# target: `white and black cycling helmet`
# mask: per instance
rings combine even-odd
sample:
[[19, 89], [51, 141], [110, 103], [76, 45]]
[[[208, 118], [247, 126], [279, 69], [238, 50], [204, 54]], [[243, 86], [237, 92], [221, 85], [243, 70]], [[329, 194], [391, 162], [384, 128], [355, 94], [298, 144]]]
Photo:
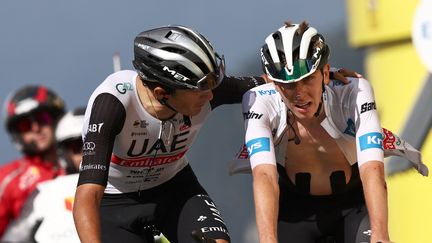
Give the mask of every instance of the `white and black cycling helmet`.
[[262, 63], [264, 71], [270, 79], [276, 82], [287, 83], [291, 83], [299, 81], [308, 76], [317, 70], [322, 68], [328, 61], [330, 50], [323, 37], [315, 28], [308, 26], [305, 22], [301, 24], [287, 24], [268, 36], [265, 40], [265, 44], [261, 49], [261, 53]]
[[224, 58], [216, 53], [209, 41], [201, 34], [189, 28], [182, 26], [166, 26], [142, 32], [134, 40], [134, 57], [133, 65], [143, 80], [158, 82], [171, 88], [176, 89], [187, 89], [206, 90], [215, 88], [224, 79], [225, 71]]

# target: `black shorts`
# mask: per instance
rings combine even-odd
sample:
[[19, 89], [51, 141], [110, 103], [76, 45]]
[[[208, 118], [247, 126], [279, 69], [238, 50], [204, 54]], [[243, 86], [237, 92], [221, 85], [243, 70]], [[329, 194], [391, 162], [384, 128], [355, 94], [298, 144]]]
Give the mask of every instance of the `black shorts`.
[[155, 226], [159, 230], [168, 238], [171, 243], [189, 243], [193, 242], [190, 235], [193, 230], [200, 230], [209, 238], [230, 240], [227, 228], [217, 207], [199, 183], [190, 166], [188, 165], [173, 178], [167, 182], [154, 188], [139, 192], [120, 194], [104, 194], [101, 204], [100, 210], [102, 242], [126, 242], [130, 243], [139, 242], [149, 242], [146, 240], [147, 228]]
[[[340, 187], [332, 195], [324, 196], [313, 196], [305, 192], [305, 185], [299, 187], [290, 181], [284, 169], [278, 168], [280, 177], [279, 181], [280, 191], [279, 213], [278, 226], [278, 234], [279, 242], [314, 243], [328, 242], [345, 243], [353, 243], [370, 242], [370, 225], [362, 187], [358, 172], [357, 163], [352, 168], [352, 175], [350, 180], [344, 187]], [[332, 184], [338, 185], [338, 182]]]

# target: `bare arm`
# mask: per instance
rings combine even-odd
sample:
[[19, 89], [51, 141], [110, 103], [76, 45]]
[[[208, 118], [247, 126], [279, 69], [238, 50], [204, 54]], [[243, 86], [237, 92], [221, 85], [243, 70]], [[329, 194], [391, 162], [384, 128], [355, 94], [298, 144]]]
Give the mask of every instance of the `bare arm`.
[[99, 208], [105, 187], [97, 184], [83, 184], [78, 187], [75, 196], [73, 211], [73, 215], [76, 228], [81, 242], [86, 243], [96, 243], [101, 242], [100, 230]]
[[371, 242], [375, 242], [379, 241], [384, 242], [389, 242], [388, 225], [388, 213], [387, 194], [387, 190], [384, 173], [384, 163], [377, 161], [370, 161], [360, 166], [360, 174], [364, 190], [365, 197], [369, 215], [371, 224], [371, 228], [372, 232]]
[[275, 165], [267, 164], [261, 164], [253, 169], [253, 184], [256, 218], [260, 242], [271, 243], [277, 243], [277, 224], [279, 204], [279, 190], [277, 169]]

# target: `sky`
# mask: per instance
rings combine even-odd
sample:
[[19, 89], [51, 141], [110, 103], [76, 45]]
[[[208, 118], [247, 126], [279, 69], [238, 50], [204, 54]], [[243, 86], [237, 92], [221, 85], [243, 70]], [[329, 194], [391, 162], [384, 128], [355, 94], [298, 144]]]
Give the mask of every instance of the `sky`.
[[[292, 1], [287, 0], [249, 1], [242, 0], [236, 1], [220, 0], [216, 1], [196, 0], [171, 1], [107, 0], [86, 1], [82, 0], [66, 1], [40, 0], [36, 1], [22, 0], [2, 0], [0, 4], [0, 80], [1, 84], [0, 97], [2, 104], [8, 93], [26, 84], [43, 84], [57, 92], [65, 101], [68, 109], [86, 105], [92, 92], [113, 70], [112, 57], [114, 53], [119, 53], [123, 69], [132, 69], [131, 61], [133, 54], [133, 38], [142, 31], [167, 24], [178, 24], [188, 26], [199, 31], [209, 39], [217, 51], [225, 55], [228, 74], [240, 76], [260, 75], [261, 71], [259, 53], [259, 49], [267, 35], [279, 28], [287, 19], [297, 23], [306, 20], [326, 37], [332, 50], [330, 60], [331, 64], [340, 67], [346, 67], [362, 72], [363, 51], [350, 49], [347, 43], [345, 2], [340, 0], [317, 1], [313, 0]], [[250, 175], [228, 176], [227, 164], [234, 156], [243, 141], [243, 125], [240, 104], [216, 108], [192, 148], [187, 155], [199, 179], [218, 205], [228, 225], [233, 242], [257, 242], [254, 226], [253, 203]], [[3, 110], [1, 114], [0, 145], [0, 165], [20, 156], [4, 129]]]

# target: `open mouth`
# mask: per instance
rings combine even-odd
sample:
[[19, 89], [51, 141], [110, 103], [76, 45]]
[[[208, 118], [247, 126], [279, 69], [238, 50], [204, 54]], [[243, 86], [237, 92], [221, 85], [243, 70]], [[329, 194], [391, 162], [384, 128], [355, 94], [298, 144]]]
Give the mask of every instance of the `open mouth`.
[[311, 106], [311, 102], [306, 102], [304, 103], [299, 103], [295, 104], [295, 108], [296, 107], [300, 109], [305, 110]]

